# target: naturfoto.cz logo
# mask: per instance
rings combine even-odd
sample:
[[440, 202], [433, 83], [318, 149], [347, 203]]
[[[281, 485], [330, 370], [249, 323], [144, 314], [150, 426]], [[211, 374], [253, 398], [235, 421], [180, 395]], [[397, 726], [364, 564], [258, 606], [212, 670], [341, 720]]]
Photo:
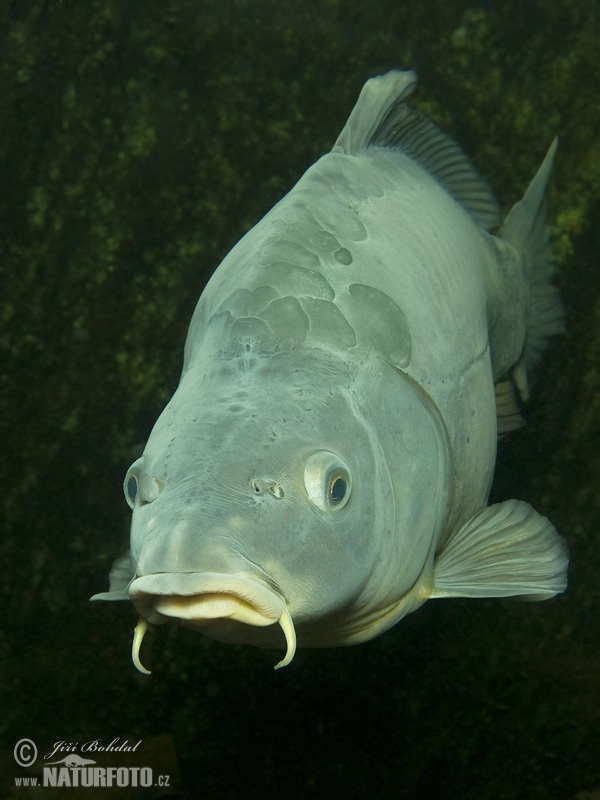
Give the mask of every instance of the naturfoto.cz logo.
[[[128, 740], [121, 742], [117, 736], [108, 744], [104, 745], [100, 739], [91, 740], [82, 744], [62, 740], [55, 742], [51, 750], [45, 755], [41, 782], [37, 776], [15, 777], [15, 786], [74, 787], [148, 787], [155, 786], [166, 787], [170, 786], [170, 775], [161, 775], [154, 777], [152, 768], [143, 766], [115, 767], [98, 766], [94, 759], [84, 757], [77, 753], [110, 753], [137, 752], [142, 740], [131, 745]], [[16, 763], [22, 767], [30, 767], [35, 764], [38, 750], [32, 739], [21, 739], [16, 744], [13, 751]], [[53, 761], [47, 759], [64, 756]]]

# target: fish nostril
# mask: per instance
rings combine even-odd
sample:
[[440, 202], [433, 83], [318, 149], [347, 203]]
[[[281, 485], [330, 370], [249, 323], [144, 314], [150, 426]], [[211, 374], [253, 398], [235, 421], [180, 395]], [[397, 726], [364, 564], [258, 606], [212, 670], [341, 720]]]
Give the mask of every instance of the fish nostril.
[[282, 499], [284, 495], [284, 491], [280, 484], [272, 480], [266, 480], [259, 478], [253, 478], [251, 481], [251, 487], [256, 496], [264, 494], [268, 491], [271, 496], [277, 499]]

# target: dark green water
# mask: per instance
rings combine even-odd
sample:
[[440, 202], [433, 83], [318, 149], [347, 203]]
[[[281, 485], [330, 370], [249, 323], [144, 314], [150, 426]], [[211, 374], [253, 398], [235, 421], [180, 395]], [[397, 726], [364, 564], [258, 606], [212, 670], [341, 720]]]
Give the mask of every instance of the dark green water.
[[[358, 797], [591, 800], [600, 796], [600, 639], [598, 561], [600, 517], [600, 318], [598, 250], [600, 15], [593, 0], [489, 3], [429, 2], [279, 2], [268, 0], [154, 2], [1, 0], [0, 5], [0, 572], [2, 631], [0, 642], [0, 794], [4, 797], [105, 797], [99, 789], [26, 790], [14, 786], [14, 777], [42, 773], [15, 765], [13, 745], [26, 736], [46, 755], [55, 742], [142, 741], [137, 762], [172, 776], [173, 790], [120, 792], [133, 797]], [[416, 68], [421, 79], [414, 103], [455, 135], [490, 182], [506, 210], [518, 199], [556, 132], [561, 140], [548, 198], [558, 277], [567, 309], [568, 334], [551, 345], [541, 365], [525, 428], [501, 445], [493, 500], [520, 497], [552, 519], [571, 549], [570, 588], [551, 603], [443, 601], [429, 603], [380, 639], [351, 649], [299, 652], [290, 668], [273, 673], [274, 653], [218, 644], [176, 626], [148, 635], [143, 654], [154, 674], [144, 678], [133, 669], [129, 655], [134, 613], [127, 605], [92, 607], [87, 598], [105, 587], [109, 564], [127, 545], [129, 514], [121, 493], [122, 476], [177, 383], [188, 320], [203, 286], [226, 252], [335, 140], [365, 80], [392, 67]]]

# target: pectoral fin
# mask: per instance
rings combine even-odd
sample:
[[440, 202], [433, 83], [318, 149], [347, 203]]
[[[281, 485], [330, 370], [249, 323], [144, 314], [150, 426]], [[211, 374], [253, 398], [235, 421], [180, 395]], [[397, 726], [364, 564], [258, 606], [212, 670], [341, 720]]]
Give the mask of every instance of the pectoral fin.
[[135, 571], [132, 565], [131, 556], [129, 550], [114, 562], [110, 572], [110, 587], [108, 592], [103, 592], [93, 595], [89, 600], [103, 600], [107, 601], [122, 600], [129, 600], [128, 588], [134, 576]]
[[566, 588], [568, 559], [566, 546], [549, 520], [539, 514], [526, 502], [511, 500], [482, 509], [451, 538], [436, 558], [434, 569], [434, 590], [431, 597], [492, 597], [523, 596], [531, 600], [548, 599]]

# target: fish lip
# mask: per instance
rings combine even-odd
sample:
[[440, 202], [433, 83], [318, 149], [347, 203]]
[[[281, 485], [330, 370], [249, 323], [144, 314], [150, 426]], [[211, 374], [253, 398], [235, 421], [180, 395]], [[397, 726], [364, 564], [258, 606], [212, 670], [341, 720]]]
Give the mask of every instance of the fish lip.
[[255, 576], [235, 575], [216, 573], [156, 573], [136, 578], [129, 587], [130, 598], [141, 616], [135, 631], [132, 646], [132, 658], [135, 665], [142, 672], [149, 673], [141, 663], [139, 651], [149, 623], [165, 623], [171, 618], [178, 619], [187, 624], [202, 629], [212, 625], [230, 621], [253, 627], [280, 626], [286, 642], [286, 653], [282, 660], [275, 665], [275, 669], [285, 666], [293, 659], [296, 648], [296, 634], [294, 624], [286, 601], [282, 593]]
[[[166, 572], [147, 575], [134, 579], [129, 588], [129, 596], [140, 613], [152, 622], [166, 621], [154, 617], [157, 612], [152, 613], [155, 606], [154, 598], [168, 597], [189, 598], [204, 595], [229, 595], [249, 604], [266, 619], [276, 622], [280, 616], [282, 607], [287, 604], [279, 588], [266, 584], [262, 579], [255, 576], [235, 575], [209, 572], [193, 573], [172, 573]], [[187, 618], [175, 613], [168, 613], [161, 616]], [[158, 601], [165, 609], [169, 604]], [[183, 611], [186, 604], [182, 604]]]

